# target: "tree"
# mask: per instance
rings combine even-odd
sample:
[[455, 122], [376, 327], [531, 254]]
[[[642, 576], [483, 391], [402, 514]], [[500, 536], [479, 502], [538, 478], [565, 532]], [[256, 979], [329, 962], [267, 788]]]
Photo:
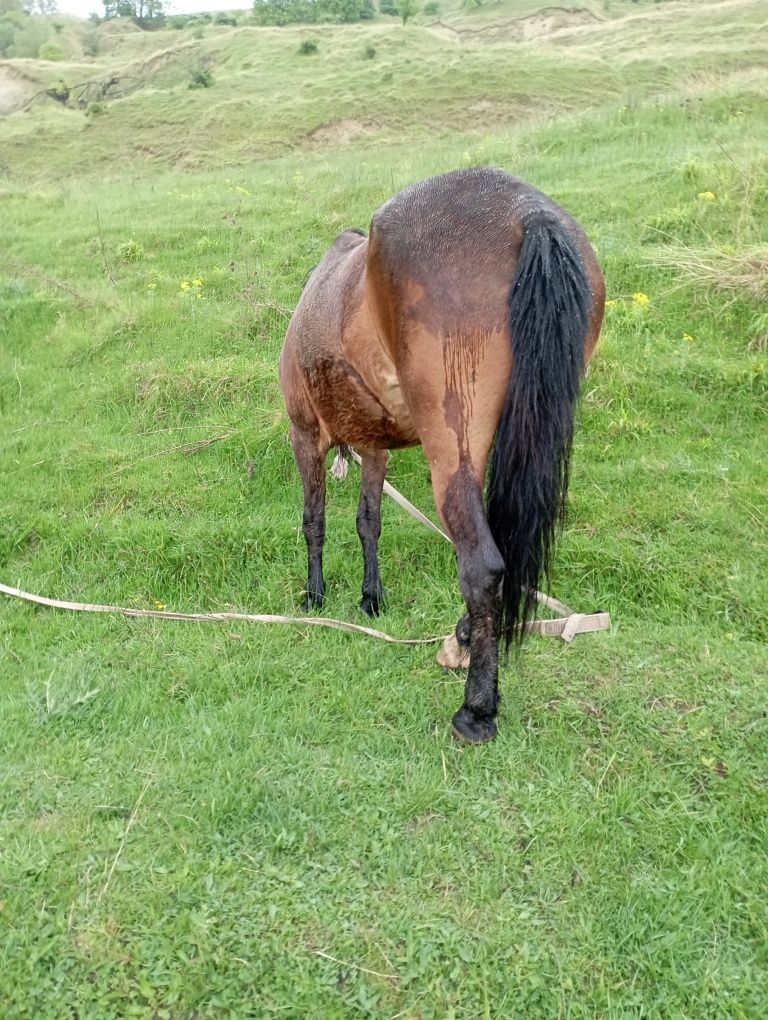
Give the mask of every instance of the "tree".
[[261, 24], [280, 25], [301, 22], [313, 22], [317, 19], [314, 0], [254, 0], [254, 15], [257, 22]]
[[38, 14], [44, 16], [50, 16], [58, 13], [58, 7], [57, 0], [25, 0], [24, 5], [25, 10], [31, 15]]
[[341, 22], [352, 22], [361, 20], [365, 6], [364, 0], [318, 0], [318, 14], [325, 19]]
[[6, 56], [8, 51], [12, 46], [14, 42], [16, 29], [12, 22], [3, 19], [0, 23], [0, 57]]
[[131, 18], [139, 27], [146, 28], [157, 27], [164, 20], [164, 0], [102, 0], [104, 8], [104, 20], [110, 20], [121, 17]]
[[42, 18], [25, 17], [21, 25], [16, 29], [12, 46], [8, 47], [7, 56], [14, 58], [37, 58], [41, 47], [50, 41], [53, 35], [50, 23]]
[[402, 20], [404, 26], [408, 19], [418, 13], [420, 8], [416, 0], [396, 0], [395, 7]]

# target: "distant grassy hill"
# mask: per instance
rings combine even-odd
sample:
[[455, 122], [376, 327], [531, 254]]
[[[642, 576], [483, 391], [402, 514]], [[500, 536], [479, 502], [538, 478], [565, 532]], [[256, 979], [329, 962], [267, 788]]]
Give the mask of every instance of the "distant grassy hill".
[[[383, 141], [489, 130], [585, 109], [634, 104], [645, 98], [728, 90], [733, 75], [749, 89], [766, 70], [766, 50], [759, 31], [766, 11], [758, 0], [730, 0], [690, 4], [610, 4], [610, 15], [600, 6], [536, 9], [531, 0], [508, 0], [466, 15], [452, 8], [437, 20], [404, 26], [390, 19], [350, 26], [321, 25], [274, 28], [207, 26], [201, 39], [186, 31], [141, 32], [135, 26], [106, 24], [99, 27], [99, 56], [69, 63], [22, 60], [0, 62], [0, 103], [5, 90], [7, 110], [41, 87], [121, 78], [104, 110], [68, 110], [44, 96], [25, 111], [0, 119], [4, 164], [10, 177], [137, 172], [140, 167], [203, 168], [239, 165], [306, 147], [334, 145], [357, 139]], [[191, 72], [202, 67], [211, 71], [214, 87], [189, 90]], [[316, 54], [300, 55], [299, 44], [309, 36], [317, 42]], [[376, 50], [372, 59], [365, 58], [368, 46]]]

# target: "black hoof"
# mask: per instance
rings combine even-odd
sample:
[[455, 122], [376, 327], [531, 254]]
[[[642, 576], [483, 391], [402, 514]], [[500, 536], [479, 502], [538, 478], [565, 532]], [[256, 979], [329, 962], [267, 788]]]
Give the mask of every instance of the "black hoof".
[[360, 603], [360, 608], [366, 615], [372, 618], [378, 617], [382, 609], [382, 600], [374, 596], [366, 596], [364, 595]]
[[487, 743], [497, 736], [497, 728], [495, 722], [491, 720], [478, 718], [465, 706], [455, 713], [452, 722], [452, 732], [454, 737], [461, 742], [474, 745]]
[[324, 595], [320, 594], [310, 594], [308, 593], [300, 607], [302, 612], [307, 613], [316, 609], [322, 609], [324, 600]]

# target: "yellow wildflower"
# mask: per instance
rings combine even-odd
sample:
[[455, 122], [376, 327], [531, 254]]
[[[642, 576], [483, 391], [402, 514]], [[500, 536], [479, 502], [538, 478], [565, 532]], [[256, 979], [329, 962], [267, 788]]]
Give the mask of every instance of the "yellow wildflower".
[[633, 301], [635, 305], [641, 308], [646, 308], [650, 303], [650, 299], [646, 293], [640, 292], [635, 292], [633, 295]]
[[697, 198], [702, 201], [709, 202], [714, 202], [716, 197], [713, 192], [709, 191], [698, 192]]
[[618, 301], [614, 299], [609, 299], [605, 301], [605, 307], [610, 308], [616, 307], [618, 303]]
[[690, 342], [689, 343], [693, 341], [693, 337], [689, 334], [687, 333], [683, 333], [682, 337], [683, 341], [688, 342]]
[[155, 601], [155, 606], [156, 610], [161, 611], [162, 611], [166, 609], [166, 605], [163, 603], [159, 601]]
[[189, 289], [190, 285], [189, 281], [185, 280], [183, 280], [180, 284], [180, 288], [183, 290]]
[[192, 281], [192, 285], [195, 287], [202, 287], [203, 285], [203, 280], [199, 278], [197, 278]]
[[148, 290], [152, 290], [156, 289], [157, 284], [155, 282], [151, 282], [147, 284], [147, 288]]

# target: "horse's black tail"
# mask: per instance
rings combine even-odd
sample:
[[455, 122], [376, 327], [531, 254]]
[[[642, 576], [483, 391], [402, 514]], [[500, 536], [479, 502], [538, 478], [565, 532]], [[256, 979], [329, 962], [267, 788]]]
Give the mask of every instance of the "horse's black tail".
[[513, 364], [508, 393], [496, 436], [489, 469], [487, 510], [490, 529], [504, 561], [499, 633], [506, 645], [523, 640], [523, 624], [535, 608], [536, 594], [541, 578], [549, 574], [555, 534], [564, 516], [575, 407], [578, 399], [591, 300], [588, 280], [580, 257], [565, 228], [552, 213], [530, 213], [525, 223], [522, 248], [509, 299]]

